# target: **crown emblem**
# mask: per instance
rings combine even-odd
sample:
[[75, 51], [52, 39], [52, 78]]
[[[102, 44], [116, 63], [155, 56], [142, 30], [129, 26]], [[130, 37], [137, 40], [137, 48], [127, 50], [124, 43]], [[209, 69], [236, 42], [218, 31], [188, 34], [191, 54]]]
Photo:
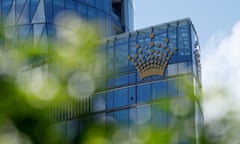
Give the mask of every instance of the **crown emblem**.
[[[167, 47], [169, 40], [170, 39], [166, 38], [164, 39], [164, 43], [154, 43], [152, 40], [147, 46], [146, 44], [142, 46], [138, 43], [135, 46], [137, 50], [136, 54], [133, 56], [128, 55], [128, 60], [130, 60], [135, 66], [139, 74], [141, 79], [143, 79], [150, 76], [157, 75], [163, 76], [168, 63], [171, 58], [177, 50], [177, 48], [175, 47], [171, 48]], [[152, 39], [154, 39], [154, 35], [152, 32], [150, 35], [151, 40]]]

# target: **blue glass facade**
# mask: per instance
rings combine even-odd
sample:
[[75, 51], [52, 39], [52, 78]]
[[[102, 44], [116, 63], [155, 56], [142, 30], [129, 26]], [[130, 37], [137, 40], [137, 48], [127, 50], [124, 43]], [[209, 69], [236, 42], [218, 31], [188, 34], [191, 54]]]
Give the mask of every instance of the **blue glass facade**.
[[[173, 128], [177, 128], [176, 141], [186, 144], [193, 143], [197, 143], [198, 139], [194, 136], [198, 136], [201, 131], [203, 117], [201, 109], [201, 68], [199, 56], [200, 48], [198, 44], [198, 39], [192, 21], [187, 19], [177, 21], [168, 23], [145, 29], [108, 38], [102, 41], [97, 53], [102, 56], [97, 60], [102, 62], [102, 74], [96, 76], [96, 81], [99, 81], [100, 85], [98, 85], [94, 96], [84, 102], [85, 108], [80, 104], [85, 111], [74, 113], [74, 108], [70, 110], [71, 116], [64, 116], [60, 119], [66, 122], [55, 125], [68, 129], [68, 125], [74, 123], [79, 127], [86, 124], [85, 119], [93, 123], [99, 121], [103, 123], [110, 124], [116, 127], [120, 126], [132, 131], [136, 132], [146, 127], [157, 133], [163, 132]], [[167, 61], [163, 74], [155, 74], [151, 75], [151, 64], [147, 64], [148, 58], [158, 65], [158, 54], [163, 60], [164, 56]], [[139, 71], [136, 67], [142, 63], [148, 73], [150, 74], [142, 79]], [[132, 62], [132, 59], [128, 59], [129, 56], [136, 57], [136, 63]], [[137, 57], [143, 57], [144, 54], [145, 59], [137, 61]], [[130, 141], [133, 137], [129, 136], [125, 139]], [[70, 129], [65, 131], [68, 133], [72, 130]], [[155, 57], [151, 59], [151, 54]], [[170, 55], [171, 51], [175, 53]], [[169, 59], [166, 58], [169, 55]], [[138, 51], [143, 51], [144, 53]], [[58, 119], [53, 120], [58, 121]]]
[[[0, 24], [4, 27], [6, 35], [8, 36], [9, 40], [14, 41], [21, 39], [20, 43], [27, 39], [33, 39], [35, 43], [41, 42], [46, 44], [46, 48], [48, 44], [48, 38], [56, 37], [56, 29], [59, 25], [58, 21], [55, 21], [55, 19], [61, 12], [61, 19], [66, 19], [66, 25], [74, 22], [67, 23], [67, 17], [64, 17], [65, 13], [69, 12], [73, 12], [79, 17], [88, 22], [94, 22], [99, 35], [102, 37], [111, 36], [120, 33], [131, 31], [133, 30], [133, 23], [132, 19], [133, 13], [133, 4], [132, 0], [123, 0], [119, 1], [105, 0], [101, 1], [97, 0], [0, 0], [0, 11], [1, 15], [0, 20]], [[13, 46], [11, 42], [5, 46], [9, 47]], [[115, 4], [121, 5], [120, 7], [116, 7]]]

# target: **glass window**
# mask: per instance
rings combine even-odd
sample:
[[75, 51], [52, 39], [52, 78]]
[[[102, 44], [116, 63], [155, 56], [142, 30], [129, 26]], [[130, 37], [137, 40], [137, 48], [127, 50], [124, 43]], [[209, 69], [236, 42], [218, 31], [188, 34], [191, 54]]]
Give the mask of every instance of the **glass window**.
[[[104, 7], [105, 11], [110, 13], [112, 10], [111, 9], [112, 5], [111, 1], [112, 3], [112, 0], [104, 0]], [[96, 0], [98, 1], [100, 0]]]
[[176, 125], [178, 118], [177, 120], [178, 108], [178, 101], [172, 101], [168, 103], [168, 109], [167, 107], [168, 113], [168, 127], [171, 127]]
[[[188, 121], [189, 120], [191, 119], [187, 119], [187, 118], [191, 118], [189, 117], [194, 113], [194, 109], [195, 109], [193, 101], [187, 98], [182, 98], [178, 100], [178, 114], [181, 116], [185, 116]], [[194, 126], [194, 122], [195, 123], [193, 120], [190, 125], [190, 122], [189, 125]]]
[[79, 3], [78, 2], [78, 6], [77, 10], [79, 15], [83, 18], [87, 18], [87, 6], [85, 4]]
[[152, 126], [154, 129], [158, 129], [160, 130], [162, 128], [167, 128], [167, 104], [165, 103], [161, 103], [157, 105], [153, 105], [152, 108]]
[[105, 120], [106, 118], [105, 113], [101, 113], [93, 116], [93, 120], [95, 123], [104, 124], [105, 124]]
[[[53, 7], [52, 2], [52, 0], [45, 0], [45, 5], [46, 9], [45, 7], [46, 13], [46, 20], [48, 23], [52, 23], [53, 21], [53, 12], [52, 5]], [[32, 6], [32, 2], [31, 0], [31, 4]]]
[[[21, 25], [23, 26], [19, 26], [18, 29], [18, 37], [20, 41], [21, 42], [23, 42], [27, 37], [28, 39], [29, 34], [32, 36], [30, 32], [32, 28], [32, 26], [30, 25]], [[15, 31], [15, 28], [13, 33], [12, 31], [11, 34], [12, 35], [13, 35]], [[10, 30], [8, 29], [7, 29], [5, 30]]]
[[128, 71], [128, 43], [123, 43], [125, 44], [116, 45], [115, 48], [115, 62], [114, 60], [115, 66], [115, 72], [117, 73], [121, 72], [125, 72]]
[[112, 109], [113, 107], [113, 103], [114, 99], [113, 95], [114, 95], [113, 91], [108, 91], [107, 94], [107, 109]]
[[115, 86], [119, 86], [128, 84], [128, 75], [124, 75], [126, 76], [120, 76], [115, 78]]
[[[104, 12], [100, 11], [98, 11], [98, 33], [101, 37], [105, 37], [106, 35], [106, 26], [105, 28], [106, 24], [106, 16]], [[101, 2], [102, 4], [102, 1]]]
[[[170, 26], [169, 25], [168, 32], [168, 37], [169, 41], [168, 46], [170, 49], [174, 49], [172, 48], [177, 47], [177, 29], [175, 24], [174, 24]], [[175, 58], [177, 58], [176, 56], [177, 54], [175, 53], [171, 58], [169, 61], [169, 63], [175, 63], [177, 59]]]
[[66, 131], [67, 137], [67, 138], [69, 141], [67, 142], [71, 142], [69, 143], [73, 142], [74, 138], [78, 135], [78, 121], [76, 120], [70, 120], [72, 121], [68, 121], [66, 124], [67, 128], [67, 133]]
[[112, 35], [113, 31], [112, 26], [112, 16], [111, 18], [108, 14], [107, 16], [106, 24], [107, 36], [108, 36]]
[[93, 105], [92, 103], [93, 108], [93, 112], [105, 110], [106, 101], [105, 98], [105, 93], [101, 93], [99, 94], [95, 94], [97, 95], [93, 96]]
[[[90, 5], [95, 6], [96, 4], [96, 0], [90, 0], [86, 0], [86, 3]], [[100, 0], [97, 0], [98, 1]]]
[[114, 63], [113, 64], [114, 58], [113, 43], [114, 42], [110, 42], [108, 43], [107, 54], [107, 71], [110, 75], [111, 74], [113, 73], [113, 69]]
[[123, 106], [128, 105], [128, 90], [126, 87], [125, 89], [115, 90], [114, 95], [114, 107], [119, 107]]
[[114, 124], [115, 122], [113, 115], [113, 112], [109, 112], [111, 113], [107, 113], [106, 116], [106, 124], [110, 125], [109, 126]]
[[136, 125], [137, 120], [136, 117], [136, 108], [130, 108], [129, 111], [129, 123], [131, 127], [135, 127]]
[[[20, 1], [16, 1], [16, 17], [18, 18], [18, 22], [16, 23], [21, 24], [29, 24], [35, 14], [36, 9], [38, 4], [38, 2], [34, 1], [31, 2], [31, 6], [30, 3], [30, 1], [24, 1], [26, 2]], [[4, 9], [4, 6], [3, 7]]]
[[136, 82], [136, 73], [132, 73], [134, 74], [129, 74], [129, 83], [131, 84]]
[[112, 78], [108, 78], [107, 81], [107, 86], [108, 88], [112, 88], [114, 85], [114, 79]]
[[66, 8], [67, 10], [71, 10], [75, 12], [76, 10], [76, 1], [72, 0], [68, 0], [66, 3]]
[[[53, 13], [54, 17], [58, 15], [63, 9], [64, 11], [64, 0], [54, 0], [53, 3]], [[56, 24], [58, 24], [57, 22]]]
[[136, 87], [135, 86], [133, 87], [129, 87], [129, 104], [133, 104], [136, 103]]
[[183, 74], [187, 73], [192, 72], [192, 67], [191, 63], [192, 65], [191, 60], [190, 62], [186, 62], [178, 63], [178, 74]]
[[[13, 0], [6, 0], [8, 1], [4, 0], [6, 1], [1, 1], [2, 5], [2, 10], [1, 14], [3, 17], [3, 22], [6, 21], [6, 22], [10, 22], [10, 20], [14, 20], [13, 13], [14, 15], [13, 11], [14, 12]], [[9, 15], [11, 12], [12, 14], [9, 16]]]
[[179, 77], [178, 80], [178, 96], [186, 96], [190, 97], [194, 95], [194, 90], [193, 92], [194, 88], [193, 85], [193, 81], [192, 77], [188, 76], [189, 77], [185, 76], [183, 77]]
[[191, 40], [190, 35], [189, 26], [187, 23], [186, 25], [180, 26], [178, 29], [178, 60], [179, 62], [182, 61], [190, 60], [191, 58], [191, 46], [190, 42], [191, 44], [190, 38]]
[[178, 95], [177, 90], [177, 80], [175, 79], [171, 79], [173, 80], [168, 80], [168, 97], [174, 97]]
[[151, 120], [151, 106], [147, 106], [149, 105], [145, 106], [142, 106], [137, 108], [137, 124], [139, 125], [150, 124]]
[[8, 1], [3, 1], [5, 2], [1, 1], [2, 5], [2, 15], [3, 13], [6, 17], [8, 13], [12, 6], [13, 0], [6, 0]]
[[96, 77], [103, 76], [105, 76], [106, 66], [106, 51], [105, 44], [103, 44], [99, 47], [98, 48], [96, 54], [96, 60], [94, 70], [95, 68], [94, 72], [93, 72]]
[[152, 86], [152, 99], [154, 100], [162, 98], [166, 98], [167, 96], [167, 81], [160, 81], [162, 82], [153, 83]]
[[177, 64], [170, 64], [167, 66], [168, 72], [168, 76], [178, 75], [177, 74]]
[[88, 20], [92, 20], [96, 19], [97, 15], [97, 13], [96, 9], [89, 6], [88, 7]]
[[[129, 48], [129, 56], [134, 56], [136, 53], [136, 47], [135, 49], [136, 43], [136, 36], [134, 36], [129, 39], [131, 39], [129, 43], [130, 43]], [[136, 69], [133, 63], [129, 60], [128, 62], [129, 64], [129, 71], [133, 71], [136, 70]]]
[[96, 7], [102, 10], [104, 9], [104, 2], [107, 0], [101, 1], [103, 0], [96, 0]]
[[95, 82], [96, 90], [104, 90], [106, 87], [106, 79], [103, 77], [99, 78], [98, 78], [94, 80]]
[[128, 120], [129, 122], [128, 118], [129, 119], [128, 109], [124, 110], [114, 112], [114, 116], [117, 122], [117, 124], [125, 126], [128, 126]]
[[151, 100], [151, 85], [150, 84], [146, 84], [144, 85], [139, 85], [137, 88], [137, 101], [138, 103], [147, 101]]

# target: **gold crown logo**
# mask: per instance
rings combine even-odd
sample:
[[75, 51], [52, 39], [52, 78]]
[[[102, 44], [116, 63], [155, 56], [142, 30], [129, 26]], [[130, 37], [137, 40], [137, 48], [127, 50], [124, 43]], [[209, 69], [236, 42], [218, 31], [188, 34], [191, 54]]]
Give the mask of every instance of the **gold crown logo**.
[[[144, 45], [142, 48], [141, 45], [137, 43], [136, 45], [137, 53], [133, 56], [128, 56], [128, 58], [135, 66], [139, 73], [141, 79], [143, 79], [149, 76], [158, 75], [163, 76], [166, 67], [169, 61], [174, 54], [177, 50], [177, 48], [176, 47], [170, 48], [167, 47], [168, 42], [169, 44], [169, 39], [167, 38], [166, 37], [163, 44], [159, 43], [150, 42], [149, 47], [148, 45]], [[151, 39], [153, 39], [155, 34], [151, 33], [150, 36]]]

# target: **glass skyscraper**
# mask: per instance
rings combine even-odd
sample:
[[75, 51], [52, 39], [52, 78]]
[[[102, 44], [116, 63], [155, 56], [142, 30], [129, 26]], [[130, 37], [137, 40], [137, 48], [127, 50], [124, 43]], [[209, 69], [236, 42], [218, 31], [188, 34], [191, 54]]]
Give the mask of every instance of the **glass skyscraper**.
[[[74, 12], [78, 16], [84, 20], [88, 22], [94, 22], [99, 35], [102, 37], [110, 36], [121, 33], [131, 31], [133, 30], [133, 4], [132, 0], [126, 0], [122, 1], [114, 0], [105, 0], [101, 1], [97, 0], [0, 0], [1, 7], [0, 8], [1, 13], [0, 22], [4, 29], [10, 41], [15, 41], [21, 39], [20, 42], [22, 42], [26, 39], [33, 39], [35, 44], [40, 41], [46, 45], [45, 49], [48, 49], [49, 38], [56, 37], [56, 27], [62, 26], [54, 19], [61, 13], [61, 19], [64, 19], [66, 21], [65, 25], [69, 24], [67, 21], [67, 16], [65, 17], [65, 13], [70, 12]], [[5, 47], [11, 47], [12, 42], [9, 42]]]
[[[198, 137], [200, 133], [203, 119], [201, 104], [201, 75], [200, 48], [198, 42], [198, 37], [194, 27], [190, 19], [183, 19], [132, 32], [133, 30], [133, 0], [0, 0], [1, 22], [2, 26], [9, 41], [5, 42], [5, 48], [10, 48], [22, 43], [27, 39], [32, 41], [34, 46], [40, 43], [44, 46], [45, 53], [47, 53], [52, 44], [50, 39], [57, 39], [56, 32], [57, 28], [64, 29], [64, 25], [61, 25], [55, 21], [55, 17], [61, 13], [65, 25], [68, 25], [68, 20], [65, 14], [70, 11], [88, 22], [94, 22], [96, 30], [102, 39], [97, 50], [97, 61], [101, 63], [99, 68], [102, 72], [95, 76], [95, 81], [96, 89], [93, 96], [84, 99], [79, 101], [69, 102], [59, 107], [67, 107], [67, 112], [57, 108], [50, 112], [52, 126], [61, 131], [62, 131], [67, 143], [74, 143], [75, 138], [85, 133], [92, 123], [99, 123], [113, 127], [120, 127], [132, 132], [136, 133], [143, 128], [148, 136], [148, 130], [157, 134], [174, 129], [172, 134], [174, 138], [174, 142], [183, 144], [194, 143], [198, 143]], [[128, 133], [123, 139], [128, 142], [135, 137]], [[111, 137], [110, 142], [116, 142], [114, 131], [109, 137]], [[13, 42], [11, 41], [18, 41], [18, 43]], [[35, 67], [42, 67], [38, 65]]]
[[200, 49], [196, 32], [190, 19], [184, 19], [128, 33], [126, 33], [108, 38], [104, 41], [98, 51], [105, 56], [107, 63], [103, 66], [105, 70], [103, 75], [99, 76], [99, 79], [103, 79], [103, 84], [98, 89], [92, 101], [91, 115], [93, 119], [106, 119], [110, 117], [117, 121], [114, 125], [123, 125], [128, 128], [140, 128], [145, 126], [162, 131], [167, 129], [171, 129], [174, 125], [178, 125], [179, 131], [177, 138], [180, 143], [196, 143], [196, 141], [190, 139], [189, 133], [197, 136], [200, 132], [201, 125], [203, 120], [201, 108], [201, 78]]

